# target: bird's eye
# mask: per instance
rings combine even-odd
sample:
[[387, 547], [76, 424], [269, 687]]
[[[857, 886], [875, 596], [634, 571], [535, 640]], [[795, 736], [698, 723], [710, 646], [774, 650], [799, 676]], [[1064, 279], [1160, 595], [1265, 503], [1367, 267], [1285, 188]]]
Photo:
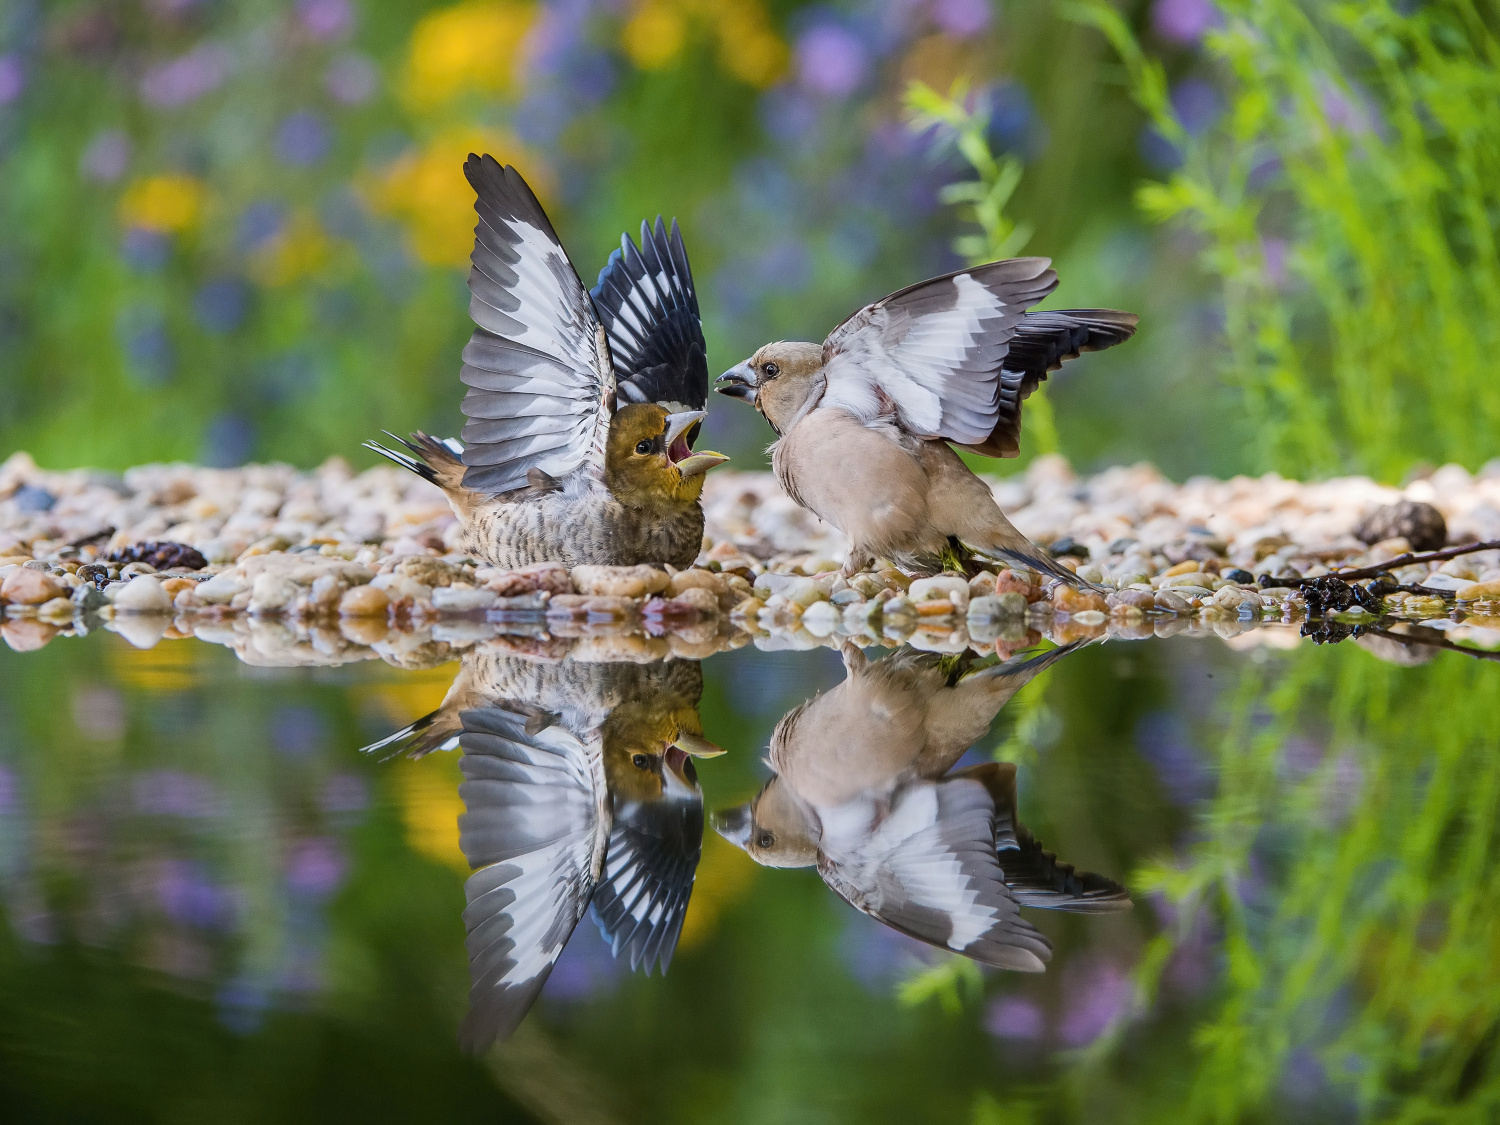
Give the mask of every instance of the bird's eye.
[[758, 846], [763, 849], [769, 849], [774, 845], [775, 841], [774, 833], [764, 831], [759, 834], [757, 841]]
[[768, 362], [763, 366], [763, 371], [766, 378], [773, 378], [780, 374], [779, 366], [773, 362]]
[[642, 440], [636, 444], [635, 451], [637, 454], [644, 455], [651, 453], [653, 448], [653, 442], [649, 440]]
[[632, 756], [632, 764], [637, 768], [643, 770], [647, 769], [650, 764], [650, 759], [646, 754], [638, 753]]

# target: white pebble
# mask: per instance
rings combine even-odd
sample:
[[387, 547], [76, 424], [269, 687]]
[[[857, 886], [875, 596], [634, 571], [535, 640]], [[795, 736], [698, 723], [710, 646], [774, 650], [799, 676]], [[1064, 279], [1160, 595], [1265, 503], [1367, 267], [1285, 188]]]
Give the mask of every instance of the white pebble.
[[147, 575], [139, 575], [127, 583], [115, 596], [113, 603], [117, 611], [127, 613], [171, 613], [173, 609], [172, 601], [159, 580]]

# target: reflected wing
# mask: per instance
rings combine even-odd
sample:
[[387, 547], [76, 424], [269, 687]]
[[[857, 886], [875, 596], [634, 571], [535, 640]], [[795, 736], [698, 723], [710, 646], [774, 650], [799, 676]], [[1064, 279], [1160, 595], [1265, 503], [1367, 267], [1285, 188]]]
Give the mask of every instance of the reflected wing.
[[1001, 371], [1022, 313], [1056, 288], [1057, 277], [1045, 258], [1021, 258], [987, 264], [918, 283], [859, 311], [826, 339], [823, 353], [828, 382], [823, 405], [843, 405], [858, 417], [869, 416], [883, 398], [893, 404], [905, 429], [923, 438], [943, 438], [961, 444], [979, 444], [987, 439], [997, 424], [1001, 390]]
[[589, 297], [535, 196], [515, 168], [471, 154], [463, 170], [476, 192], [477, 224], [470, 277], [470, 314], [477, 327], [463, 353], [462, 381], [470, 388], [464, 399], [464, 487], [493, 494], [526, 486], [528, 470], [535, 468], [559, 478], [587, 464], [602, 468], [604, 443], [614, 398], [614, 378], [603, 331]]
[[[1079, 913], [1106, 913], [1128, 909], [1133, 905], [1124, 887], [1102, 875], [1080, 871], [1045, 849], [1017, 818], [1016, 771], [1012, 763], [984, 763], [951, 775], [944, 784], [960, 779], [971, 779], [985, 786], [994, 804], [995, 844], [1005, 883], [1023, 906]], [[1044, 656], [1063, 652], [1055, 649]]]
[[1138, 323], [1138, 315], [1114, 310], [1095, 309], [1028, 313], [1017, 323], [1000, 376], [999, 414], [994, 430], [982, 444], [970, 446], [975, 452], [1003, 458], [1019, 454], [1022, 402], [1044, 381], [1050, 371], [1058, 370], [1066, 360], [1077, 358], [1082, 352], [1104, 350], [1131, 338]]
[[1006, 886], [996, 855], [993, 803], [983, 784], [966, 778], [935, 783], [923, 781], [900, 789], [887, 816], [869, 836], [844, 855], [822, 854], [818, 869], [829, 886], [856, 907], [913, 938], [960, 953], [993, 967], [1041, 972], [1052, 951], [1047, 939], [1019, 915], [1017, 899]]
[[689, 795], [675, 794], [659, 801], [622, 803], [616, 806], [603, 871], [593, 902], [593, 918], [617, 957], [627, 955], [631, 969], [642, 968], [648, 975], [658, 962], [664, 974], [670, 963], [690, 898], [701, 853], [704, 820], [701, 789]]
[[639, 250], [627, 234], [622, 236], [620, 250], [612, 253], [591, 294], [607, 334], [621, 402], [659, 402], [671, 411], [703, 409], [707, 401], [708, 371], [699, 309], [689, 263], [675, 218], [668, 233], [659, 215], [654, 227], [642, 222]]
[[462, 765], [465, 780], [459, 789], [467, 810], [460, 819], [460, 844], [475, 873], [467, 880], [464, 917], [471, 974], [470, 1009], [460, 1034], [466, 1049], [477, 1052], [514, 1031], [535, 1000], [586, 906], [596, 881], [603, 850], [601, 801], [604, 788], [601, 756], [559, 725], [528, 734], [528, 716], [494, 707], [463, 712]]

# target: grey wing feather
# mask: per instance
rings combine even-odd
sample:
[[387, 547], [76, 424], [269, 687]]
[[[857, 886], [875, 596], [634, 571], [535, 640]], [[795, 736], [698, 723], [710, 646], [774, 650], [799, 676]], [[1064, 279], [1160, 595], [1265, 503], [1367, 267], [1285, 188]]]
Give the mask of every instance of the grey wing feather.
[[689, 263], [676, 219], [668, 231], [659, 215], [654, 226], [642, 222], [639, 249], [627, 234], [622, 236], [620, 249], [612, 253], [591, 294], [607, 332], [621, 400], [633, 402], [658, 402], [674, 410], [703, 409], [708, 397], [708, 369], [699, 308]]
[[830, 334], [823, 349], [828, 385], [822, 404], [842, 406], [859, 416], [867, 416], [882, 397], [893, 403], [903, 427], [919, 437], [946, 439], [961, 444], [981, 443], [995, 428], [1000, 403], [1001, 373], [1016, 327], [1025, 311], [1052, 291], [1058, 282], [1047, 258], [1021, 258], [986, 264], [917, 283], [861, 310]]
[[477, 1052], [514, 1031], [535, 1000], [590, 899], [602, 860], [601, 803], [604, 787], [601, 755], [559, 725], [537, 730], [527, 716], [497, 706], [463, 712], [461, 795], [467, 809], [460, 819], [460, 845], [475, 872], [466, 883], [465, 922], [471, 974], [470, 1007], [460, 1034], [466, 1049]]
[[889, 813], [864, 842], [844, 856], [829, 850], [820, 855], [819, 870], [828, 885], [857, 908], [913, 938], [955, 951], [990, 966], [1025, 971], [1042, 971], [1052, 952], [1048, 940], [1020, 916], [1018, 900], [1006, 885], [995, 852], [994, 804], [982, 783], [959, 779], [936, 783], [924, 780], [904, 787], [894, 798]]
[[476, 192], [477, 223], [470, 276], [470, 314], [477, 327], [464, 351], [461, 379], [470, 389], [464, 400], [465, 487], [484, 492], [504, 492], [525, 486], [528, 470], [536, 467], [557, 478], [588, 464], [599, 469], [616, 386], [604, 334], [592, 302], [538, 201], [516, 169], [471, 153], [463, 171]]

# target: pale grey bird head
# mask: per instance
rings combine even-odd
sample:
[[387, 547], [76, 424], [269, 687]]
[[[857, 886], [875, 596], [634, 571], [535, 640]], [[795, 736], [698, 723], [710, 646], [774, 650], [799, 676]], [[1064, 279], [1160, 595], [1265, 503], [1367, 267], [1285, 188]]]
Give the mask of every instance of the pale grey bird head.
[[740, 847], [760, 865], [775, 867], [808, 867], [818, 863], [818, 841], [822, 831], [816, 815], [778, 776], [773, 776], [754, 799], [747, 804], [715, 813], [711, 822], [721, 836]]
[[764, 345], [749, 358], [717, 378], [715, 389], [728, 396], [744, 399], [756, 407], [778, 433], [785, 432], [807, 404], [810, 396], [821, 393], [823, 346], [806, 342], [778, 341]]

